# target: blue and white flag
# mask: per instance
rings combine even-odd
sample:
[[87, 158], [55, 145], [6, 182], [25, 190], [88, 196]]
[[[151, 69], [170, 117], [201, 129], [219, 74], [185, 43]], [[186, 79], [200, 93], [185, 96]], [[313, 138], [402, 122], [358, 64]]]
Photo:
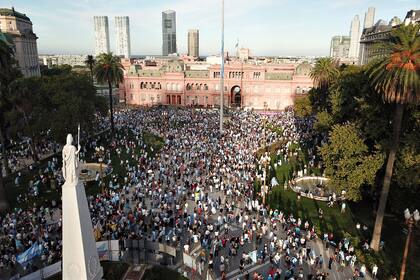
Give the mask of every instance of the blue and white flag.
[[31, 247], [24, 252], [18, 255], [16, 259], [19, 264], [24, 265], [31, 261], [33, 258], [38, 256], [41, 255], [42, 251], [42, 245], [37, 243], [34, 243]]

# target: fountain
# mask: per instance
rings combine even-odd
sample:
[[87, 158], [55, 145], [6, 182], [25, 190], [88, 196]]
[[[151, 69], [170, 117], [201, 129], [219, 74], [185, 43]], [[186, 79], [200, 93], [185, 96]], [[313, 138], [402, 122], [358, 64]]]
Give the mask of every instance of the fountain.
[[[320, 201], [328, 201], [328, 197], [334, 193], [327, 187], [327, 183], [329, 179], [325, 177], [313, 176], [304, 176], [296, 179], [292, 181], [291, 188], [294, 192], [298, 193], [301, 196]], [[337, 197], [338, 200], [342, 200], [345, 197]]]

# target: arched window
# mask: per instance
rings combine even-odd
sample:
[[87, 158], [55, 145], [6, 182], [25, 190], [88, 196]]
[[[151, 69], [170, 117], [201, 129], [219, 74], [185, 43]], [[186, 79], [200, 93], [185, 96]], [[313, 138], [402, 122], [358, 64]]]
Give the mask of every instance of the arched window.
[[177, 84], [177, 91], [179, 91], [179, 93], [182, 89], [181, 84]]
[[209, 89], [207, 84], [204, 84], [204, 90], [208, 91], [207, 90]]
[[143, 89], [144, 87], [144, 83], [142, 81], [140, 84], [140, 89]]
[[171, 85], [172, 89], [172, 91], [176, 91], [176, 84], [172, 83]]
[[167, 91], [170, 91], [171, 89], [171, 84], [167, 83], [166, 86]]

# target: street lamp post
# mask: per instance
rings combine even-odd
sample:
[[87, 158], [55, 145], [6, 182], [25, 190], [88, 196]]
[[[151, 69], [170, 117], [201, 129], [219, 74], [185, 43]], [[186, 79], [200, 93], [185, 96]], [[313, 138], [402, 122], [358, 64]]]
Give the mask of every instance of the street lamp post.
[[404, 280], [406, 268], [406, 263], [408, 254], [409, 246], [411, 239], [412, 232], [414, 227], [420, 219], [420, 215], [418, 210], [416, 210], [412, 213], [411, 214], [408, 208], [404, 212], [404, 216], [407, 224], [408, 226], [408, 233], [405, 246], [402, 265], [400, 275], [400, 280]]
[[261, 186], [261, 190], [262, 202], [264, 206], [266, 202], [266, 196], [268, 189], [266, 182], [267, 172], [267, 166], [270, 161], [270, 157], [266, 151], [265, 154], [262, 156], [260, 161], [263, 166], [263, 186]]
[[162, 113], [163, 115], [163, 120], [165, 123], [165, 128], [168, 129], [168, 112], [166, 110]]
[[263, 129], [264, 141], [263, 146], [264, 144], [263, 148], [264, 146], [264, 151], [266, 151], [267, 138], [266, 135], [266, 124], [268, 119], [267, 116], [263, 116], [262, 118], [263, 124]]
[[103, 162], [104, 158], [105, 150], [103, 146], [98, 146], [100, 147], [95, 147], [95, 156], [97, 157], [100, 164], [100, 182], [102, 189], [102, 194], [104, 194], [104, 190], [103, 175]]

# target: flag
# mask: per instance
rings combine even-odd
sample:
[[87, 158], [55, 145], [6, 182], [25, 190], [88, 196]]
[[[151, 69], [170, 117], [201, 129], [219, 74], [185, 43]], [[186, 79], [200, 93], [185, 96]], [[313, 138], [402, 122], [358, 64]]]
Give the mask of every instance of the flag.
[[26, 265], [29, 262], [34, 258], [42, 254], [42, 245], [37, 243], [34, 243], [31, 247], [24, 252], [20, 254], [16, 257], [17, 262], [22, 265]]
[[238, 48], [239, 44], [239, 40], [238, 38], [235, 46], [235, 48]]

